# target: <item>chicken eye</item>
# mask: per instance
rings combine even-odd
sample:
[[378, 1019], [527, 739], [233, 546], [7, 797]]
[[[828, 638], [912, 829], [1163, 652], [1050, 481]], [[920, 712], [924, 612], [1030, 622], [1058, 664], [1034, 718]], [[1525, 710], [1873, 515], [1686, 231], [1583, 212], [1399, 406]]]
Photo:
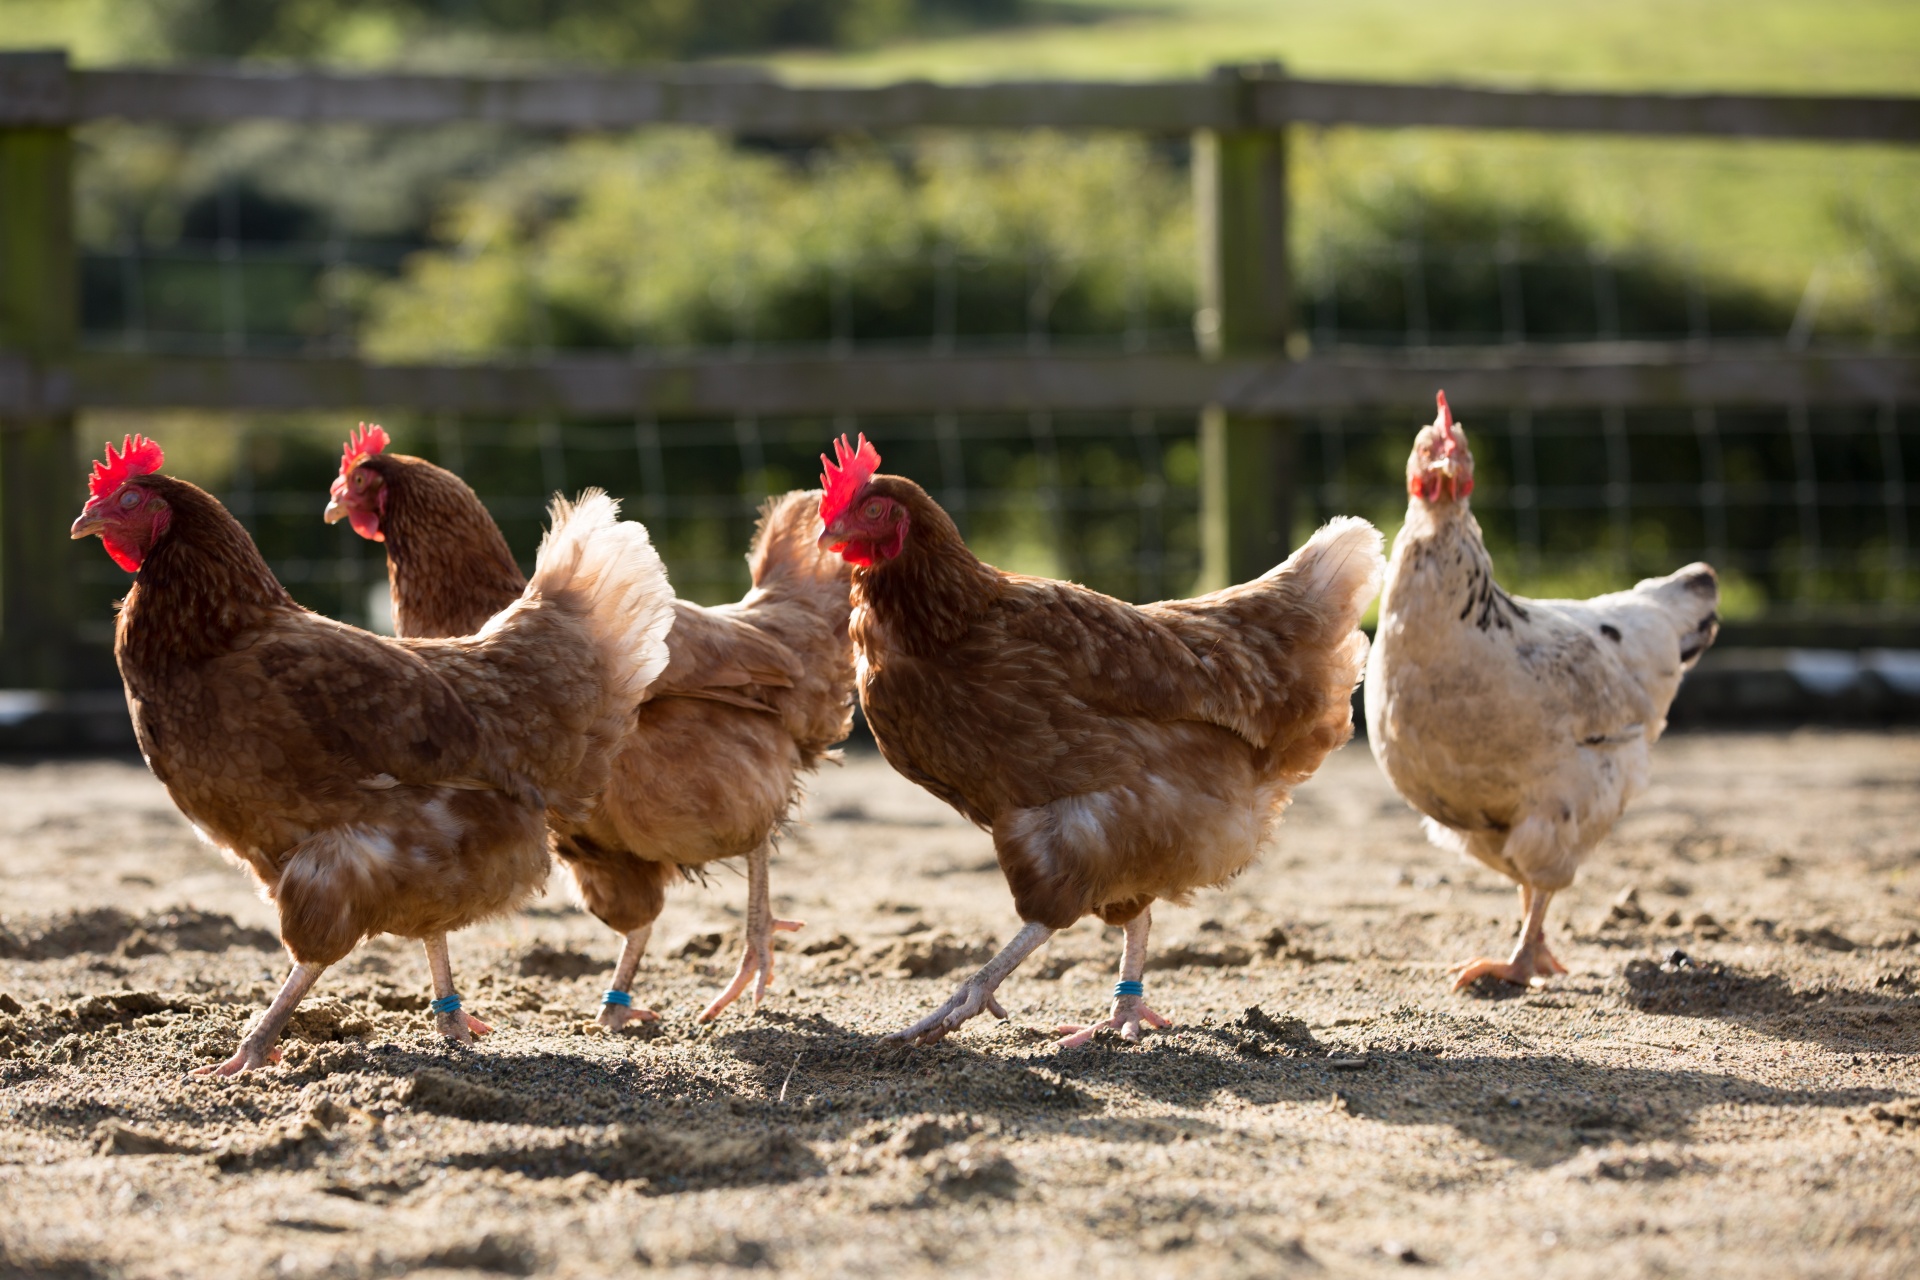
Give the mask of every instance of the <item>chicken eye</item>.
[[124, 492], [119, 500], [119, 504], [123, 510], [130, 510], [138, 506], [142, 498], [140, 491], [133, 489], [129, 489]]
[[863, 513], [868, 520], [878, 519], [882, 512], [882, 504], [877, 501], [872, 501], [867, 504]]

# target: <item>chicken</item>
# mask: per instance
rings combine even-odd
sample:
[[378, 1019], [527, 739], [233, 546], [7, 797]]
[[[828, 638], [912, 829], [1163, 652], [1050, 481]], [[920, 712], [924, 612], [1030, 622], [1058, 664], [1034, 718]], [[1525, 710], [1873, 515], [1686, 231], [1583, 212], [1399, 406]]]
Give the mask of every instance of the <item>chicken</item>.
[[1091, 913], [1125, 929], [1119, 981], [1108, 1019], [1064, 1028], [1067, 1045], [1083, 1044], [1105, 1027], [1130, 1040], [1168, 1022], [1145, 1003], [1143, 977], [1152, 903], [1223, 883], [1244, 869], [1275, 831], [1292, 791], [1352, 734], [1351, 695], [1365, 662], [1368, 641], [1356, 627], [1382, 573], [1381, 536], [1362, 519], [1335, 519], [1282, 565], [1253, 581], [1195, 599], [1136, 607], [1074, 584], [1005, 573], [974, 558], [946, 513], [913, 480], [875, 473], [881, 459], [863, 436], [855, 449], [842, 437], [824, 478], [822, 543], [854, 565], [852, 632], [859, 653], [861, 706], [889, 764], [989, 831], [1024, 927], [938, 1010], [899, 1034], [900, 1040], [935, 1042], [984, 1009], [1005, 1018], [995, 992], [1010, 971], [1054, 933]]
[[1700, 562], [1624, 591], [1584, 601], [1523, 599], [1501, 590], [1468, 500], [1474, 486], [1472, 453], [1441, 392], [1436, 422], [1420, 430], [1407, 466], [1408, 513], [1393, 548], [1364, 695], [1369, 741], [1376, 759], [1398, 792], [1420, 813], [1433, 844], [1469, 855], [1518, 883], [1523, 921], [1517, 947], [1506, 962], [1479, 957], [1454, 967], [1456, 990], [1488, 975], [1524, 987], [1566, 971], [1546, 943], [1545, 909], [1648, 781], [1650, 754], [1683, 677], [1717, 635], [1717, 580], [1712, 568]]
[[[772, 844], [799, 793], [799, 776], [817, 766], [850, 730], [853, 676], [847, 566], [813, 545], [819, 495], [802, 491], [774, 499], [766, 506], [748, 558], [754, 587], [742, 602], [717, 609], [676, 601], [668, 667], [648, 691], [614, 764], [610, 783], [589, 816], [554, 826], [554, 844], [590, 910], [625, 939], [599, 1021], [611, 1029], [656, 1015], [631, 1003], [631, 984], [672, 879], [723, 859], [747, 857], [748, 897], [745, 950], [732, 981], [699, 1015], [710, 1022], [754, 983], [757, 1004], [773, 975], [773, 935], [802, 926], [772, 917], [768, 875]], [[388, 452], [385, 431], [364, 427], [346, 445], [326, 518], [347, 518], [358, 533], [386, 543], [397, 630], [404, 635], [458, 634], [518, 594], [520, 577], [504, 538], [473, 491], [454, 474], [421, 459]]]
[[557, 499], [531, 582], [471, 637], [394, 642], [309, 613], [276, 581], [249, 535], [215, 499], [192, 484], [158, 473], [164, 458], [156, 443], [132, 436], [93, 469], [89, 498], [71, 534], [100, 536], [115, 562], [139, 576], [119, 609], [115, 649], [140, 747], [152, 771], [200, 834], [251, 871], [276, 909], [293, 970], [227, 1062], [205, 1070], [227, 1076], [277, 1060], [276, 1040], [307, 990], [365, 936], [382, 932], [423, 940], [430, 965], [438, 1030], [458, 1042], [488, 1030], [455, 993], [445, 939], [447, 932], [517, 907], [546, 882], [545, 821], [585, 817], [636, 704], [666, 663], [672, 592], [644, 527], [615, 520], [616, 504], [592, 490], [575, 505]]

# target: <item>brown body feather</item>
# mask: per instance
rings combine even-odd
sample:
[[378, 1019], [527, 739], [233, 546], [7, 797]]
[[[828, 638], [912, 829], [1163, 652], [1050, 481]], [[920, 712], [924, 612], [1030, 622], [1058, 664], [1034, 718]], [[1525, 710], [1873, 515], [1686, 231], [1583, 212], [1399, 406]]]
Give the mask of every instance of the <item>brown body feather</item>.
[[545, 881], [544, 811], [581, 812], [603, 784], [624, 717], [589, 621], [576, 599], [532, 597], [479, 638], [394, 642], [319, 617], [298, 606], [274, 579], [249, 536], [216, 500], [191, 485], [156, 474], [141, 483], [171, 504], [171, 528], [147, 558], [119, 613], [116, 650], [142, 752], [181, 809], [208, 838], [246, 864], [279, 908], [284, 941], [298, 963], [332, 964], [371, 932], [429, 938], [518, 905]]
[[[836, 558], [815, 548], [819, 494], [797, 490], [767, 504], [749, 556], [754, 589], [738, 603], [712, 609], [677, 600], [667, 668], [650, 689], [612, 766], [611, 779], [588, 817], [554, 825], [555, 848], [576, 879], [589, 910], [624, 934], [651, 923], [662, 910], [666, 883], [686, 870], [751, 853], [787, 820], [802, 772], [815, 767], [852, 727], [852, 649], [846, 633], [849, 571]], [[503, 537], [475, 494], [455, 476], [420, 459], [385, 454], [362, 464], [380, 471], [390, 495], [384, 524], [397, 627], [406, 635], [444, 634], [517, 594]]]
[[1253, 582], [1197, 599], [1135, 607], [1074, 584], [1002, 573], [972, 556], [950, 519], [917, 485], [896, 476], [876, 476], [860, 493], [904, 506], [911, 528], [897, 557], [855, 571], [852, 633], [864, 661], [860, 691], [868, 721], [888, 762], [990, 831], [1022, 918], [1059, 929], [1092, 912], [1122, 924], [1158, 898], [1177, 899], [1242, 871], [1277, 822], [1293, 788], [1351, 735], [1350, 697], [1365, 660], [1366, 638], [1354, 628], [1380, 574], [1379, 537], [1364, 521], [1331, 526], [1284, 566]]

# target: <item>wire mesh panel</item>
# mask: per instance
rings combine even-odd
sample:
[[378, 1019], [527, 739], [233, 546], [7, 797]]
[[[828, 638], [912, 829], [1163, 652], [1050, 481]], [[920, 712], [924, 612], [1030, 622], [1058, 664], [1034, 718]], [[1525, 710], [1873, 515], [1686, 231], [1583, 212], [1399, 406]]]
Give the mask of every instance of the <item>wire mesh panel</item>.
[[[1624, 586], [1702, 558], [1721, 570], [1728, 617], [1795, 616], [1909, 619], [1920, 613], [1920, 567], [1912, 545], [1909, 515], [1920, 493], [1920, 414], [1893, 404], [1844, 408], [1539, 411], [1455, 404], [1475, 457], [1474, 509], [1508, 584], [1533, 595], [1586, 594]], [[1302, 496], [1316, 521], [1344, 512], [1363, 512], [1390, 528], [1405, 510], [1404, 468], [1420, 416], [1328, 414], [1302, 426]]]
[[[735, 142], [676, 128], [557, 142], [494, 132], [404, 154], [380, 141], [277, 129], [273, 144], [222, 141], [229, 164], [179, 167], [133, 202], [121, 188], [152, 138], [103, 128], [85, 166], [84, 340], [91, 349], [164, 353], [352, 353], [393, 361], [463, 361], [694, 350], [757, 354], [1192, 352], [1194, 230], [1187, 142], [1104, 135], [919, 135], [814, 144]], [[1917, 330], [1897, 226], [1920, 162], [1900, 152], [1387, 134], [1297, 130], [1294, 268], [1298, 354], [1351, 348], [1624, 341], [1900, 344]], [[1145, 600], [1190, 592], [1199, 573], [1195, 416], [1171, 412], [847, 415], [825, 405], [808, 418], [586, 420], [438, 415], [386, 420], [401, 447], [456, 469], [485, 497], [521, 558], [530, 560], [547, 496], [597, 483], [652, 526], [682, 593], [709, 602], [739, 594], [754, 512], [765, 495], [815, 481], [818, 454], [837, 433], [866, 431], [894, 470], [919, 480], [949, 509], [983, 558]], [[1912, 410], [1898, 405], [1554, 409], [1459, 403], [1481, 465], [1475, 508], [1517, 589], [1591, 593], [1703, 557], [1725, 570], [1730, 618], [1833, 614], [1920, 621], [1912, 515], [1920, 457]], [[348, 421], [174, 419], [166, 430], [217, 439], [200, 477], [232, 504], [297, 597], [344, 619], [377, 620], [380, 550], [317, 518]], [[1350, 510], [1394, 526], [1404, 505], [1400, 471], [1425, 406], [1297, 418], [1298, 527]], [[362, 169], [403, 195], [373, 214], [344, 197]], [[87, 589], [106, 596], [112, 570], [95, 565]]]
[[[818, 485], [819, 457], [838, 433], [864, 433], [882, 449], [887, 470], [916, 479], [949, 511], [980, 556], [1009, 569], [1073, 578], [1124, 598], [1151, 599], [1186, 594], [1199, 576], [1198, 461], [1190, 416], [1137, 413], [976, 415], [564, 423], [438, 419], [388, 422], [396, 449], [435, 461], [461, 474], [485, 502], [523, 565], [530, 567], [550, 495], [597, 485], [623, 500], [626, 513], [647, 522], [680, 596], [709, 604], [737, 598], [749, 586], [745, 558], [760, 507], [771, 494]], [[282, 582], [304, 605], [357, 624], [381, 627], [386, 574], [384, 549], [320, 518], [350, 423], [341, 421], [331, 441], [316, 422], [174, 422], [155, 428], [188, 464], [184, 476], [205, 482], [253, 534]], [[110, 601], [128, 582], [105, 558], [87, 557], [81, 572], [94, 639], [107, 635]]]

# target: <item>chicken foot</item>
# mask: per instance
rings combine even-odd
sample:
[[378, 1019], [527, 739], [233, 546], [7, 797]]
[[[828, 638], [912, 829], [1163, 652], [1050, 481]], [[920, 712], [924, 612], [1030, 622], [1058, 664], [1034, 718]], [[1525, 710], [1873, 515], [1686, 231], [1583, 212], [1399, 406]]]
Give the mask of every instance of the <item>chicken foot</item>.
[[698, 1021], [704, 1023], [712, 1021], [744, 992], [749, 982], [758, 974], [753, 999], [757, 1008], [763, 998], [774, 971], [773, 936], [775, 932], [794, 932], [804, 927], [804, 922], [774, 919], [770, 901], [769, 868], [771, 842], [762, 842], [748, 857], [748, 904], [743, 955], [732, 981], [700, 1014]]
[[[1079, 1047], [1088, 1043], [1103, 1029], [1117, 1030], [1125, 1040], [1137, 1042], [1141, 1037], [1142, 1025], [1164, 1029], [1170, 1022], [1147, 1006], [1143, 994], [1132, 994], [1116, 988], [1111, 1016], [1106, 1020], [1090, 1024], [1064, 1024], [1055, 1029], [1066, 1037], [1058, 1043], [1061, 1048]], [[1143, 910], [1124, 926], [1123, 951], [1120, 966], [1120, 984], [1140, 984], [1143, 979], [1150, 924], [1150, 908]]]
[[[632, 1006], [629, 992], [633, 979], [650, 938], [652, 926], [647, 924], [625, 934], [622, 948], [610, 986], [597, 1020], [600, 1025], [610, 1031], [617, 1031], [632, 1021], [648, 1022], [657, 1020], [658, 1014], [649, 1008]], [[619, 997], [627, 997], [623, 1003]]]
[[452, 979], [450, 959], [445, 934], [438, 934], [424, 939], [423, 943], [430, 970], [435, 999], [433, 1007], [436, 1029], [449, 1040], [459, 1043], [470, 1043], [476, 1035], [484, 1035], [492, 1032], [492, 1027], [461, 1009]]
[[1461, 990], [1484, 976], [1491, 976], [1518, 986], [1543, 985], [1550, 976], [1567, 973], [1567, 969], [1551, 952], [1544, 936], [1544, 918], [1553, 890], [1536, 890], [1522, 883], [1519, 890], [1523, 914], [1521, 933], [1511, 958], [1504, 962], [1481, 956], [1450, 969], [1455, 976], [1452, 990]]
[[276, 1043], [301, 1001], [325, 970], [325, 965], [312, 966], [296, 963], [274, 999], [243, 1036], [235, 1054], [224, 1063], [197, 1068], [192, 1074], [200, 1076], [228, 1077], [280, 1061], [282, 1055]]
[[1008, 1016], [995, 997], [998, 986], [1025, 958], [1051, 938], [1055, 930], [1041, 924], [1029, 921], [1012, 941], [963, 984], [945, 1004], [927, 1017], [888, 1039], [920, 1045], [935, 1043], [983, 1010], [1002, 1020]]

